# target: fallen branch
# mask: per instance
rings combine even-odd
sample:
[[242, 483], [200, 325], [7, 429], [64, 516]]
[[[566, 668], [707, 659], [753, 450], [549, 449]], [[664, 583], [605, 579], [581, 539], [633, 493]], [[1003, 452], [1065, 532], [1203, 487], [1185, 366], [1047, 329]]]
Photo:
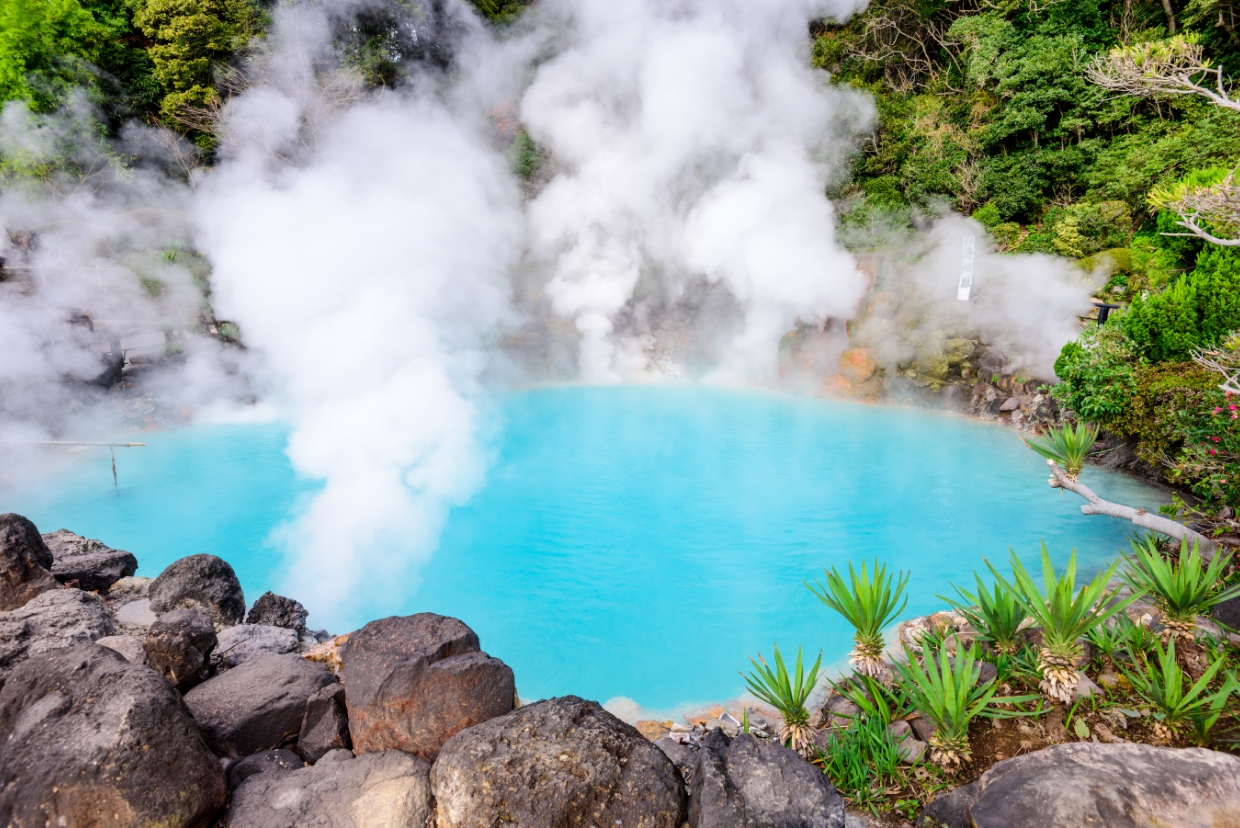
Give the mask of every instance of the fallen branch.
[[1066, 489], [1083, 497], [1088, 502], [1080, 507], [1082, 514], [1089, 515], [1099, 514], [1127, 520], [1138, 526], [1167, 536], [1186, 544], [1198, 546], [1202, 559], [1207, 562], [1211, 561], [1220, 546], [1217, 542], [1176, 521], [1148, 512], [1142, 508], [1136, 508], [1104, 500], [1082, 483], [1073, 480], [1052, 460], [1047, 460], [1053, 476], [1049, 482], [1051, 487]]

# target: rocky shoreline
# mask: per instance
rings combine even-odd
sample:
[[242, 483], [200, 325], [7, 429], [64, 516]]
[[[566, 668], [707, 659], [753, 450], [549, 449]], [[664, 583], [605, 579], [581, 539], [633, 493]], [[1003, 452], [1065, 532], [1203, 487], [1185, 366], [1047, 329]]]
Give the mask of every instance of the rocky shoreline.
[[[135, 556], [61, 529], [43, 536], [25, 517], [0, 514], [0, 815], [12, 826], [151, 826], [259, 828], [566, 826], [852, 828], [869, 823], [850, 811], [823, 771], [768, 737], [776, 722], [757, 713], [744, 725], [724, 711], [694, 724], [635, 728], [587, 700], [568, 696], [521, 705], [512, 669], [482, 650], [477, 636], [462, 621], [427, 613], [380, 619], [342, 636], [307, 629], [307, 611], [297, 601], [267, 592], [248, 609], [237, 577], [227, 562], [207, 554], [181, 558], [154, 579], [137, 577]], [[1057, 745], [999, 762], [971, 783], [940, 795], [916, 818], [919, 826], [1022, 828], [1085, 825], [1215, 825], [1240, 815], [1240, 759], [1214, 750], [1083, 742]], [[910, 763], [924, 737], [914, 722], [906, 724]], [[827, 728], [841, 701], [833, 696], [819, 714]]]

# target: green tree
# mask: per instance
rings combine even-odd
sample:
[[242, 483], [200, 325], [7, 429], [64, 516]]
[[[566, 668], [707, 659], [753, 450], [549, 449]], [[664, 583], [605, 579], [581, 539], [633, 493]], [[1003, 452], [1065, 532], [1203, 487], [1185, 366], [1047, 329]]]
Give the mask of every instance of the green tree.
[[0, 0], [0, 100], [26, 100], [34, 111], [46, 112], [58, 107], [69, 87], [89, 83], [92, 76], [88, 65], [97, 61], [115, 31], [98, 20], [76, 0]]

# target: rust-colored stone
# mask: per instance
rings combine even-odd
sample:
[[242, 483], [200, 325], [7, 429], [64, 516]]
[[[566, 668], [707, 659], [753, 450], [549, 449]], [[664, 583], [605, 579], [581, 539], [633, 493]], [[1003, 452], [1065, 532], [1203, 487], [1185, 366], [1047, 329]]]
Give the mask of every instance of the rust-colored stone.
[[460, 731], [514, 710], [515, 682], [510, 667], [480, 651], [477, 635], [461, 621], [429, 613], [376, 620], [350, 635], [346, 644], [340, 648], [349, 721], [355, 754], [399, 749], [433, 762], [444, 742]]
[[842, 352], [838, 360], [838, 364], [843, 377], [853, 384], [860, 384], [871, 378], [877, 370], [877, 363], [865, 348], [852, 348]]
[[326, 665], [338, 678], [342, 675], [343, 667], [340, 656], [340, 647], [348, 641], [350, 634], [342, 634], [320, 643], [308, 650], [303, 657], [308, 660]]

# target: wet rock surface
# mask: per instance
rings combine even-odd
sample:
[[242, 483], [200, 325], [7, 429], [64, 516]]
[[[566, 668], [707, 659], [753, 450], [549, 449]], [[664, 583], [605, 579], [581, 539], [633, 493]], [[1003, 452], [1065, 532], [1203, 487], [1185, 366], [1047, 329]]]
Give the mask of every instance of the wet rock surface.
[[308, 699], [297, 741], [297, 751], [308, 761], [313, 763], [332, 750], [352, 748], [345, 698], [345, 688], [339, 684], [330, 684], [317, 692]]
[[213, 555], [197, 554], [174, 561], [151, 583], [149, 589], [150, 609], [157, 614], [179, 609], [197, 609], [206, 613], [214, 623], [223, 626], [230, 626], [240, 623], [245, 613], [245, 601], [241, 586], [233, 569], [227, 562]]
[[807, 828], [844, 828], [844, 802], [825, 775], [793, 751], [775, 743], [744, 734], [730, 738], [719, 730], [713, 730], [704, 738], [698, 751], [698, 762], [689, 787], [688, 821], [692, 828], [803, 826]]
[[37, 595], [60, 587], [51, 571], [54, 561], [52, 554], [33, 523], [20, 515], [7, 513], [0, 515], [0, 611], [8, 611], [20, 608]]
[[86, 538], [64, 529], [41, 535], [53, 556], [54, 561], [51, 570], [55, 578], [62, 583], [76, 581], [79, 589], [90, 591], [108, 590], [114, 583], [122, 578], [135, 575], [138, 563], [135, 556], [126, 551], [113, 549], [97, 540]]
[[183, 692], [211, 676], [210, 656], [218, 643], [211, 619], [204, 613], [195, 609], [183, 609], [165, 613], [151, 626], [144, 640], [144, 648], [149, 666], [162, 675]]
[[291, 629], [300, 633], [304, 631], [308, 613], [304, 606], [295, 600], [275, 594], [269, 591], [260, 596], [248, 613], [246, 623], [252, 625], [264, 625]]
[[47, 826], [134, 826], [175, 825], [187, 828], [205, 828], [225, 803], [226, 785], [218, 761], [205, 747], [189, 714], [175, 690], [153, 671], [130, 663], [110, 649], [90, 643], [31, 658], [13, 671], [0, 694], [0, 812], [14, 828], [43, 828]]
[[218, 635], [218, 642], [214, 658], [220, 668], [231, 668], [257, 657], [290, 653], [297, 651], [299, 641], [297, 633], [293, 630], [275, 626], [253, 625], [247, 623], [223, 629]]
[[477, 828], [508, 824], [531, 828], [596, 825], [635, 828], [679, 828], [685, 817], [685, 794], [681, 774], [661, 750], [596, 703], [569, 696], [538, 702], [458, 733], [445, 744], [431, 771], [431, 787], [437, 803], [438, 828]]
[[55, 589], [37, 595], [19, 609], [0, 613], [0, 683], [3, 683], [12, 669], [28, 658], [60, 649], [91, 642], [115, 633], [115, 626], [103, 602], [98, 596], [75, 589]]
[[432, 806], [428, 778], [431, 767], [424, 760], [399, 751], [377, 752], [353, 758], [341, 750], [339, 759], [331, 753], [313, 766], [289, 772], [262, 773], [250, 776], [235, 789], [227, 821], [228, 828], [387, 828], [423, 828], [431, 824]]
[[259, 657], [218, 675], [188, 691], [184, 698], [208, 746], [219, 756], [239, 758], [259, 752], [292, 746], [297, 739], [308, 700], [319, 690], [336, 681], [329, 671], [296, 655], [289, 654]]
[[480, 652], [477, 634], [459, 620], [429, 613], [376, 620], [350, 635], [339, 651], [346, 688], [350, 731], [357, 754], [393, 749], [403, 750], [433, 762], [443, 744], [456, 733], [513, 710], [515, 695], [513, 671], [501, 661]]
[[978, 779], [976, 799], [969, 805], [968, 814], [975, 828], [1074, 828], [1086, 825], [1103, 825], [1109, 828], [1148, 828], [1155, 825], [1171, 828], [1232, 824], [1240, 810], [1240, 758], [1201, 748], [1171, 749], [1139, 744], [1104, 744], [1080, 743], [1055, 746], [995, 764]]

